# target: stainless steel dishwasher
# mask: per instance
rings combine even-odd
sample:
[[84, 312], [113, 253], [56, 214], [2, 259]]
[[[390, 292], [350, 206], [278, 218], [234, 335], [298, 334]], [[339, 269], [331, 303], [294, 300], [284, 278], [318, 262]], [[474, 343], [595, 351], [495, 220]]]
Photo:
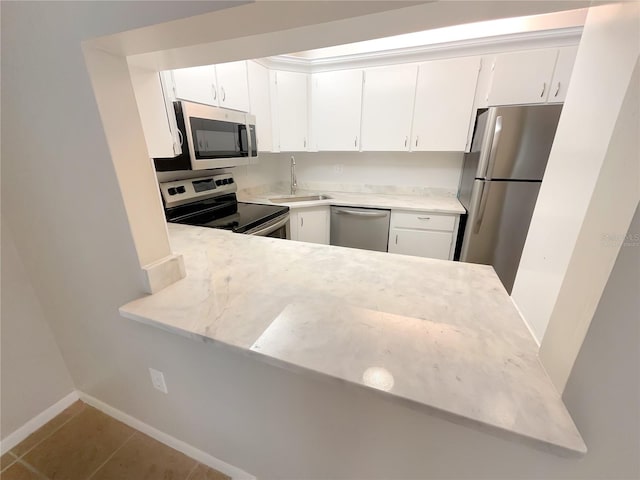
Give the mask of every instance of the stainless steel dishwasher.
[[331, 207], [330, 234], [330, 244], [332, 245], [387, 252], [388, 247], [388, 241], [390, 218], [390, 210], [347, 207]]

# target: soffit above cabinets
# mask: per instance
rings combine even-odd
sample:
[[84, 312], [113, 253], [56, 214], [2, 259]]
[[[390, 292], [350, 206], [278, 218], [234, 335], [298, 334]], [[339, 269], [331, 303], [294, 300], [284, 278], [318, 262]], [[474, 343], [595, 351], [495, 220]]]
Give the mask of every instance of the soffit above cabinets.
[[351, 68], [363, 68], [400, 63], [420, 62], [445, 58], [501, 53], [512, 51], [577, 45], [580, 40], [584, 23], [588, 9], [580, 9], [560, 13], [496, 20], [456, 26], [337, 46], [258, 59], [260, 63], [269, 68], [310, 73]]

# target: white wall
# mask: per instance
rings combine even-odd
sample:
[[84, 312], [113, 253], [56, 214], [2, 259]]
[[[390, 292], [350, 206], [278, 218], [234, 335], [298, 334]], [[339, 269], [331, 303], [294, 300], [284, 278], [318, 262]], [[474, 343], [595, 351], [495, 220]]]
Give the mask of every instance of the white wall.
[[[297, 165], [296, 170], [299, 185], [314, 183], [350, 186], [384, 186], [434, 188], [450, 190], [457, 193], [463, 158], [463, 154], [458, 152], [317, 152], [294, 152]], [[288, 162], [291, 155], [283, 153], [279, 156]], [[289, 181], [288, 172], [283, 180]]]
[[[12, 226], [17, 247], [77, 388], [151, 425], [262, 478], [548, 478], [618, 478], [638, 476], [637, 455], [627, 449], [637, 438], [628, 423], [637, 413], [637, 403], [621, 408], [612, 396], [634, 386], [627, 379], [637, 373], [631, 351], [620, 351], [608, 389], [601, 389], [602, 380], [581, 369], [570, 378], [580, 386], [581, 394], [569, 405], [572, 413], [582, 409], [578, 424], [591, 450], [582, 461], [561, 458], [433, 417], [368, 392], [292, 374], [214, 345], [192, 341], [119, 317], [117, 307], [141, 295], [138, 262], [122, 200], [79, 45], [81, 39], [111, 31], [122, 31], [136, 24], [196, 13], [197, 8], [211, 8], [209, 3], [86, 2], [50, 3], [13, 2], [2, 5], [2, 196], [2, 203], [12, 205], [1, 218]], [[165, 395], [153, 389], [147, 375], [149, 365], [165, 372], [170, 394]], [[594, 345], [589, 355], [599, 355], [601, 345]], [[609, 424], [606, 430], [599, 421], [607, 415]], [[619, 334], [631, 337], [634, 332], [621, 329]], [[613, 465], [610, 459], [612, 450], [619, 455]], [[589, 402], [582, 402], [583, 395], [591, 395]]]
[[558, 389], [562, 390], [616, 257], [620, 245], [601, 242], [603, 235], [624, 235], [640, 198], [640, 173], [638, 141], [639, 122], [638, 117], [640, 34], [640, 3], [630, 2], [592, 8], [588, 15], [573, 71], [572, 78], [518, 270], [512, 296], [538, 340], [542, 341], [541, 358]]
[[1, 279], [2, 293], [0, 314], [2, 321], [0, 329], [1, 352], [0, 359], [2, 385], [0, 403], [0, 438], [5, 438], [34, 417], [73, 391], [74, 386], [70, 376], [38, 300], [20, 258], [9, 229], [3, 224], [1, 232], [2, 258]]
[[245, 189], [290, 182], [290, 157], [295, 155], [298, 188], [321, 189], [326, 188], [335, 191], [348, 191], [381, 190], [377, 187], [389, 187], [393, 190], [405, 193], [418, 193], [427, 189], [444, 189], [453, 194], [457, 193], [464, 153], [457, 152], [294, 152], [292, 153], [260, 153], [258, 163], [229, 169], [193, 172], [158, 172], [157, 177], [160, 182], [186, 178], [190, 178], [223, 172], [233, 172], [239, 189]]

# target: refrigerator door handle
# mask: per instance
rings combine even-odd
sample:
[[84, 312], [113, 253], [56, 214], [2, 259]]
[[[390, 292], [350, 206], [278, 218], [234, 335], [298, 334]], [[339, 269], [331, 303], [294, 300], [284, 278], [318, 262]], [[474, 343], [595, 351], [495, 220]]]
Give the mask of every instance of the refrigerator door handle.
[[480, 155], [476, 174], [476, 178], [485, 178], [486, 176], [490, 155], [492, 150], [493, 140], [495, 133], [497, 110], [496, 107], [489, 109], [485, 130], [483, 136], [483, 142], [480, 151]]
[[494, 167], [501, 135], [503, 118], [502, 116], [498, 116], [496, 119], [489, 157], [488, 165], [486, 173], [486, 180], [492, 180], [493, 171]]
[[482, 182], [482, 190], [480, 194], [480, 199], [477, 205], [477, 210], [475, 213], [475, 221], [473, 227], [473, 233], [476, 234], [478, 233], [482, 224], [490, 189], [490, 182]]

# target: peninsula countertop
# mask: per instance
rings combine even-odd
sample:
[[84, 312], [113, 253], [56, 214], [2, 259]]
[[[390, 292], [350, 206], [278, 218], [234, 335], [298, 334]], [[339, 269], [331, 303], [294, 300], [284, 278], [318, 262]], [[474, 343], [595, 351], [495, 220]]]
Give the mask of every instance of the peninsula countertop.
[[259, 360], [282, 367], [337, 380], [423, 408], [428, 413], [563, 455], [582, 455], [587, 449], [561, 398], [538, 360], [537, 347], [492, 267], [237, 234], [208, 228], [168, 224], [172, 249], [184, 255], [187, 277], [157, 293], [133, 301], [120, 308], [122, 316], [201, 341], [215, 342], [244, 352]]

